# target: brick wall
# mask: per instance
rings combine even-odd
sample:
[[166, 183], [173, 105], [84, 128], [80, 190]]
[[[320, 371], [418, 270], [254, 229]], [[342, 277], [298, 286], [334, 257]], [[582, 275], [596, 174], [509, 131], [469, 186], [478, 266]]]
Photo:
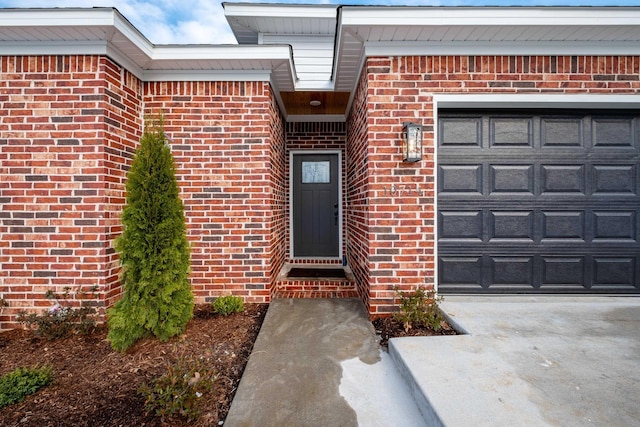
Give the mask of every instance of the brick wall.
[[363, 73], [358, 84], [347, 123], [346, 166], [345, 180], [348, 188], [344, 194], [346, 204], [345, 217], [346, 239], [346, 253], [349, 264], [356, 280], [356, 288], [366, 307], [370, 310], [370, 255], [369, 213], [368, 201], [369, 185], [372, 173], [368, 158], [368, 115], [367, 100], [368, 88], [367, 73]]
[[288, 182], [285, 128], [284, 121], [274, 98], [272, 96], [269, 108], [271, 118], [270, 149], [270, 163], [269, 167], [270, 173], [271, 199], [271, 222], [267, 226], [271, 236], [269, 240], [270, 250], [268, 257], [269, 266], [268, 270], [270, 277], [269, 288], [271, 297], [275, 294], [276, 279], [287, 258], [287, 237], [288, 227], [287, 216], [288, 212], [287, 207]]
[[139, 81], [102, 56], [7, 56], [0, 58], [0, 159], [2, 163], [0, 170], [0, 263], [1, 295], [10, 305], [0, 318], [0, 328], [11, 327], [18, 311], [45, 308], [51, 304], [45, 297], [47, 291], [63, 292], [65, 287], [70, 287], [72, 293], [79, 289], [87, 291], [96, 285], [98, 306], [103, 306], [106, 298], [115, 297], [114, 285], [117, 274], [111, 242], [118, 230], [117, 219], [123, 203], [125, 159], [130, 157], [139, 131]]
[[143, 128], [142, 109], [142, 82], [134, 76], [106, 58], [101, 58], [101, 62], [104, 66], [104, 121], [105, 125], [104, 142], [104, 162], [105, 176], [102, 189], [104, 198], [102, 208], [98, 218], [99, 223], [106, 233], [103, 246], [105, 252], [106, 262], [104, 274], [104, 288], [105, 306], [110, 307], [120, 298], [122, 291], [119, 280], [120, 265], [118, 257], [113, 247], [113, 240], [122, 233], [121, 213], [125, 203], [125, 192], [126, 176], [140, 140]]
[[281, 189], [273, 188], [271, 164], [279, 158], [278, 148], [271, 145], [272, 134], [279, 135], [278, 124], [271, 125], [275, 114], [269, 83], [263, 82], [145, 82], [144, 101], [146, 115], [164, 114], [166, 135], [171, 139], [171, 147], [176, 163], [178, 180], [184, 205], [189, 239], [192, 245], [192, 262], [191, 283], [197, 302], [209, 301], [218, 296], [232, 293], [243, 297], [250, 302], [264, 302], [269, 300], [273, 266], [271, 264], [273, 237], [269, 227], [282, 219], [274, 219], [274, 205], [281, 196]]
[[[257, 302], [268, 301], [274, 290], [276, 275], [289, 256], [288, 153], [294, 149], [339, 149], [343, 152], [344, 249], [357, 281], [357, 289], [372, 316], [387, 314], [394, 310], [394, 285], [404, 289], [434, 284], [435, 157], [433, 95], [441, 93], [640, 93], [640, 57], [445, 57], [388, 57], [367, 59], [345, 129], [342, 124], [284, 124], [268, 82], [142, 82], [104, 56], [0, 57], [0, 294], [11, 306], [0, 317], [1, 328], [12, 326], [18, 311], [49, 307], [46, 291], [97, 287], [97, 305], [111, 305], [120, 295], [117, 255], [113, 249], [113, 240], [122, 230], [119, 218], [123, 206], [125, 177], [142, 131], [142, 116], [163, 113], [178, 171], [178, 179], [185, 206], [189, 238], [193, 246], [191, 283], [198, 302], [205, 302], [231, 292]], [[408, 164], [401, 162], [400, 133], [404, 121], [417, 121], [424, 125], [424, 160]]]
[[[370, 183], [367, 192], [369, 203], [369, 225], [370, 311], [372, 315], [384, 314], [392, 311], [393, 285], [406, 289], [420, 285], [434, 285], [434, 199], [434, 122], [433, 95], [439, 93], [576, 93], [609, 94], [640, 93], [640, 57], [542, 56], [430, 56], [426, 57], [400, 57], [368, 58], [364, 72], [366, 80], [368, 113], [368, 170]], [[424, 153], [422, 162], [411, 164], [401, 163], [400, 134], [404, 121], [416, 121], [424, 125]], [[349, 120], [358, 122], [357, 110]], [[349, 142], [362, 140], [350, 135]]]
[[[346, 131], [344, 122], [292, 122], [286, 124], [286, 182], [288, 187], [290, 174], [290, 152], [296, 150], [307, 150], [314, 151], [329, 150], [340, 151], [342, 158], [341, 170], [342, 176], [342, 195], [346, 194], [345, 164], [346, 162], [345, 150], [346, 140]], [[310, 259], [300, 259], [294, 260], [289, 257], [291, 239], [289, 227], [286, 227], [286, 253], [290, 262], [299, 263], [322, 263], [341, 264], [342, 260]], [[288, 225], [290, 222], [290, 200], [287, 196], [286, 203], [286, 220]], [[340, 251], [345, 254], [346, 231], [343, 223], [343, 246]], [[343, 198], [342, 212], [346, 212], [346, 205]]]

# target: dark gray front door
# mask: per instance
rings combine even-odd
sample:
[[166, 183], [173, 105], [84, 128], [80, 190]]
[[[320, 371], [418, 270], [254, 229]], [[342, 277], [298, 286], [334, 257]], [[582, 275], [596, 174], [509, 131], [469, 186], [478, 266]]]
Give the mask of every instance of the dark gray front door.
[[339, 211], [338, 154], [300, 154], [293, 157], [293, 240], [294, 257], [339, 257]]
[[443, 292], [515, 293], [640, 293], [640, 112], [569, 112], [551, 111], [518, 112], [499, 113], [471, 112], [463, 114], [442, 112], [439, 117], [438, 172], [438, 265], [439, 289]]

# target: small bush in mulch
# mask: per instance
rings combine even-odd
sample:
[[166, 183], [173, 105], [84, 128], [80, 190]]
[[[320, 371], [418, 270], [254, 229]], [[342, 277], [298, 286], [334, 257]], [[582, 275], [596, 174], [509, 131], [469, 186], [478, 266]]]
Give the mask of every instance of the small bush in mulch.
[[392, 317], [373, 319], [373, 325], [377, 334], [380, 338], [380, 346], [387, 348], [389, 339], [394, 338], [412, 336], [429, 336], [452, 335], [457, 335], [458, 333], [454, 328], [445, 321], [441, 325], [438, 331], [432, 329], [423, 325], [417, 325], [406, 331], [402, 322]]
[[399, 301], [399, 310], [390, 317], [386, 318], [379, 318], [373, 321], [374, 328], [380, 337], [380, 343], [383, 347], [387, 347], [389, 338], [412, 336], [456, 335], [457, 331], [446, 322], [439, 307], [442, 297], [436, 296], [434, 291], [418, 287], [414, 292], [405, 292], [395, 288]]
[[231, 295], [219, 297], [213, 301], [212, 305], [215, 312], [224, 316], [226, 316], [244, 311], [244, 305], [242, 297]]
[[53, 381], [53, 373], [51, 367], [45, 366], [37, 368], [18, 368], [4, 375], [0, 376], [0, 408], [22, 401], [25, 397], [34, 393], [43, 387], [49, 384]]
[[[48, 290], [44, 296], [54, 304], [48, 309], [40, 313], [28, 313], [24, 311], [20, 312], [17, 321], [33, 331], [35, 335], [50, 340], [54, 340], [67, 337], [73, 334], [89, 335], [97, 329], [96, 320], [98, 313], [95, 307], [96, 287], [91, 288], [91, 295], [88, 295], [80, 286], [73, 294], [70, 287], [64, 287], [63, 293], [57, 293], [53, 290]], [[80, 306], [71, 306], [71, 300], [80, 301]]]
[[142, 384], [138, 391], [145, 399], [145, 409], [147, 415], [152, 414], [159, 416], [164, 423], [176, 424], [176, 419], [185, 419], [189, 422], [196, 420], [201, 414], [200, 401], [214, 386], [216, 377], [215, 370], [210, 367], [210, 361], [186, 356], [180, 356], [177, 361], [169, 365], [166, 372], [149, 383]]

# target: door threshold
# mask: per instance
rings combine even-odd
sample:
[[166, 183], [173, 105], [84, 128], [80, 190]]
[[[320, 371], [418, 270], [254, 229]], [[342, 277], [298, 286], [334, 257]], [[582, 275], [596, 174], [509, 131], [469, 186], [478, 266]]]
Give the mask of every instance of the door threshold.
[[[344, 266], [340, 264], [331, 264], [305, 263], [301, 264], [297, 263], [285, 263], [279, 273], [277, 280], [282, 281], [298, 279], [309, 280], [325, 280], [329, 279], [338, 280], [354, 281], [354, 276], [349, 266]], [[304, 276], [290, 276], [292, 269], [307, 270]], [[344, 272], [344, 277], [336, 277], [335, 274], [331, 275], [332, 271], [339, 270]], [[328, 276], [322, 276], [322, 270], [327, 270]]]

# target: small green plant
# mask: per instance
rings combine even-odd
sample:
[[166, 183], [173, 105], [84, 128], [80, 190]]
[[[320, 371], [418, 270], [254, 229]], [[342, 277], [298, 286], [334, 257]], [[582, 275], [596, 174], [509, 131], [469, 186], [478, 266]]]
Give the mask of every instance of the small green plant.
[[244, 306], [243, 299], [238, 296], [228, 295], [226, 296], [218, 297], [212, 304], [215, 312], [224, 316], [226, 316], [244, 311]]
[[196, 419], [200, 412], [198, 405], [199, 399], [213, 388], [215, 380], [215, 372], [207, 366], [204, 360], [179, 358], [175, 363], [169, 366], [167, 372], [161, 376], [153, 380], [151, 384], [144, 384], [139, 388], [138, 392], [145, 397], [145, 410], [147, 414], [153, 413], [161, 417], [163, 422], [167, 419], [177, 416], [185, 418], [190, 422]]
[[[34, 313], [20, 312], [17, 320], [31, 329], [34, 329], [36, 334], [42, 337], [52, 340], [68, 336], [73, 333], [86, 334], [92, 333], [96, 327], [96, 322], [97, 310], [90, 300], [85, 300], [86, 294], [82, 289], [78, 289], [74, 294], [75, 299], [83, 301], [80, 306], [71, 306], [69, 301], [71, 288], [66, 286], [60, 295], [51, 290], [47, 291], [45, 297], [55, 303], [49, 309], [40, 314]], [[96, 296], [97, 286], [91, 289], [94, 299]]]
[[53, 373], [51, 368], [47, 366], [42, 367], [28, 368], [19, 368], [0, 377], [0, 408], [22, 401], [25, 397], [34, 393], [44, 386], [50, 384], [53, 380]]
[[406, 293], [395, 287], [395, 290], [400, 300], [400, 311], [395, 313], [394, 316], [397, 320], [402, 322], [406, 333], [415, 325], [420, 325], [438, 331], [443, 320], [438, 304], [442, 301], [442, 297], [436, 297], [434, 290], [428, 290], [418, 287], [413, 293]]

